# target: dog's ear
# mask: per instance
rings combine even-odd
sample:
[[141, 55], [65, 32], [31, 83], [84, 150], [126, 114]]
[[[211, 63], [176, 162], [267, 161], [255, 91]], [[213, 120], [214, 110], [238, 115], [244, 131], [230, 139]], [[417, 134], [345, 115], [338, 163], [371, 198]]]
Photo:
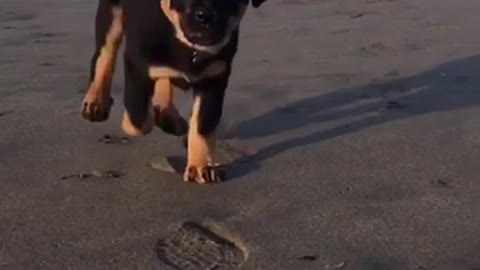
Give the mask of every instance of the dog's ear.
[[251, 3], [253, 7], [257, 8], [261, 6], [266, 0], [251, 0]]

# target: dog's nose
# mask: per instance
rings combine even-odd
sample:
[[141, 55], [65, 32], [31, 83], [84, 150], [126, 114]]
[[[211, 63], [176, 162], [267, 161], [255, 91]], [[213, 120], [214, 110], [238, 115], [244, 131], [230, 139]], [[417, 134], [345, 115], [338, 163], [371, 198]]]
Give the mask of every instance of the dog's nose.
[[214, 17], [214, 14], [204, 9], [197, 9], [194, 14], [197, 21], [204, 25], [208, 25], [209, 24], [213, 21]]

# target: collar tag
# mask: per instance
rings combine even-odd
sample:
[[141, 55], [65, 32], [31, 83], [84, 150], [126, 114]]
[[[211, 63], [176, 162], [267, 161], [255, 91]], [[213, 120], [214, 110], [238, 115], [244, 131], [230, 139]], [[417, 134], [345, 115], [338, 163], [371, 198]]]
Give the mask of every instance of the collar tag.
[[197, 64], [199, 62], [198, 51], [196, 50], [194, 50], [192, 56], [192, 60], [191, 60], [193, 64]]

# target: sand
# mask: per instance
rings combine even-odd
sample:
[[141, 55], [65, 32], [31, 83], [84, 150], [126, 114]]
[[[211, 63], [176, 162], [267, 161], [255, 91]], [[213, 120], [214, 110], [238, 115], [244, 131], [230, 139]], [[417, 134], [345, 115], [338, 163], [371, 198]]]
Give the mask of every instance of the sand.
[[[479, 2], [468, 0], [342, 0], [271, 0], [259, 10], [250, 9], [242, 27], [241, 43], [225, 105], [225, 118], [238, 127], [232, 139], [256, 149], [252, 154], [229, 167], [229, 182], [204, 187], [182, 182], [181, 176], [152, 169], [149, 165], [152, 158], [165, 155], [180, 156], [185, 152], [178, 139], [157, 131], [145, 137], [105, 142], [105, 135], [121, 138], [120, 124], [123, 77], [120, 63], [115, 77], [114, 90], [116, 103], [109, 122], [93, 124], [80, 118], [80, 102], [87, 83], [89, 62], [93, 47], [93, 23], [96, 1], [20, 0], [0, 0], [0, 269], [169, 269], [157, 254], [158, 241], [170, 238], [185, 221], [202, 224], [237, 246], [245, 258], [241, 269], [281, 270], [286, 269], [361, 269], [475, 270], [480, 268], [480, 166], [480, 109]], [[178, 95], [183, 113], [188, 112], [189, 95]]]

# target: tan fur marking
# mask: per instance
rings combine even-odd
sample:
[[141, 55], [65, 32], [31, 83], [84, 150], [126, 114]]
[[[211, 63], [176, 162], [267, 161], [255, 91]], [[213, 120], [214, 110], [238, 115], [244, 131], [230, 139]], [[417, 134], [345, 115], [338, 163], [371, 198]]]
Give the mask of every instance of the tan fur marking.
[[185, 173], [183, 178], [185, 182], [193, 181], [199, 184], [203, 184], [209, 182], [216, 182], [225, 181], [225, 172], [222, 165], [216, 162], [216, 141], [215, 136], [211, 135], [207, 137], [203, 137], [199, 134], [194, 132], [189, 133], [188, 148], [188, 164], [185, 170]]
[[175, 69], [169, 67], [163, 66], [151, 66], [149, 69], [149, 77], [153, 80], [163, 79], [174, 78], [185, 78], [186, 76], [181, 72]]
[[94, 87], [91, 87], [92, 91], [104, 91], [108, 93], [110, 91], [110, 87], [111, 81], [113, 74], [116, 61], [117, 52], [121, 42], [123, 36], [122, 15], [122, 9], [117, 7], [112, 9], [112, 15], [113, 19], [110, 27], [107, 33], [105, 45], [101, 49], [99, 56], [96, 62], [95, 71], [95, 75], [94, 79], [92, 83]]
[[149, 134], [153, 129], [154, 123], [152, 110], [149, 110], [149, 116], [141, 129], [139, 129], [133, 125], [127, 112], [124, 112], [122, 121], [121, 126], [121, 127], [125, 134], [129, 135], [130, 136], [141, 136]]
[[192, 43], [187, 38], [180, 25], [181, 14], [170, 8], [171, 6], [171, 0], [160, 0], [161, 9], [167, 17], [174, 27], [177, 39], [186, 45], [190, 47], [200, 51], [204, 51], [212, 53], [217, 53], [222, 48], [230, 41], [232, 32], [238, 27], [242, 18], [246, 11], [247, 5], [241, 5], [240, 10], [241, 10], [239, 18], [232, 18], [229, 23], [227, 33], [222, 41], [217, 44], [209, 46], [205, 46]]
[[190, 82], [196, 82], [201, 80], [205, 78], [210, 78], [218, 76], [225, 72], [227, 69], [227, 64], [223, 61], [216, 61], [211, 64], [198, 74], [186, 74], [182, 72], [172, 68], [164, 66], [153, 66], [149, 68], [149, 75], [151, 79], [155, 80], [159, 79], [172, 78], [183, 78]]
[[158, 105], [162, 108], [166, 108], [174, 106], [173, 105], [173, 91], [171, 83], [169, 79], [158, 79], [155, 84], [155, 89], [152, 101], [154, 105]]
[[82, 104], [82, 116], [91, 121], [104, 121], [108, 119], [110, 109], [113, 103], [113, 100], [110, 95], [111, 89], [111, 84], [116, 62], [117, 52], [123, 36], [122, 15], [122, 9], [118, 7], [115, 7], [111, 9], [112, 15], [112, 20], [105, 38], [105, 43], [100, 50], [95, 66], [94, 77], [84, 97]]
[[201, 101], [201, 98], [197, 96], [194, 100], [191, 118], [190, 119], [190, 125], [188, 137], [188, 167], [193, 167], [202, 168], [207, 166], [211, 164], [215, 161], [215, 136], [209, 136], [207, 139], [198, 133], [199, 113]]
[[196, 183], [203, 184], [209, 182], [225, 181], [225, 173], [219, 164], [216, 163], [216, 138], [215, 134], [204, 136], [198, 133], [199, 120], [201, 122], [200, 115], [201, 97], [195, 97], [190, 122], [190, 127], [188, 137], [188, 162], [184, 176], [184, 181], [195, 181]]

